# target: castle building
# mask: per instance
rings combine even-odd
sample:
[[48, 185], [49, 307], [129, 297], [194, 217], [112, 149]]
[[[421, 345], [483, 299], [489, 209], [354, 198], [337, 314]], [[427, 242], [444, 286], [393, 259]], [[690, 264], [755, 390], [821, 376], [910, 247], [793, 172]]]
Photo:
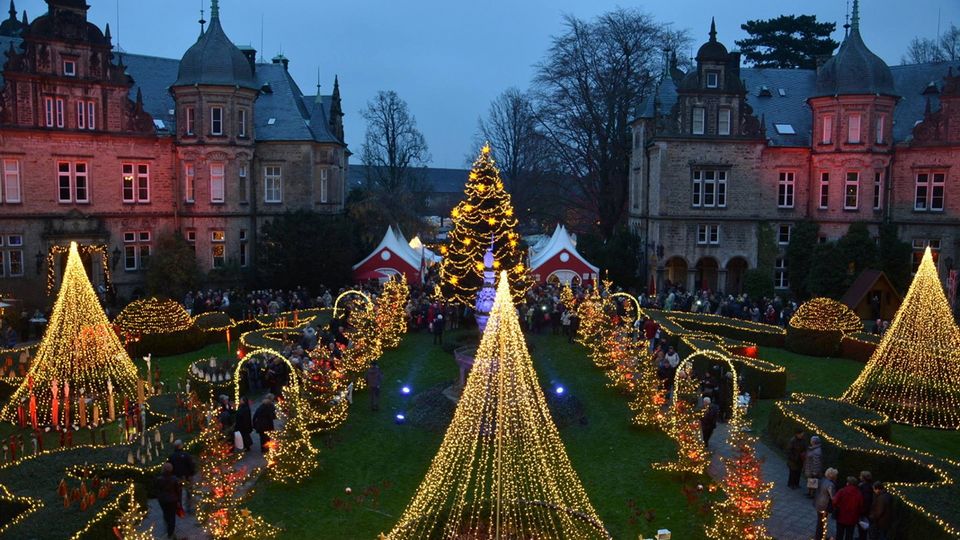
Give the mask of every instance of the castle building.
[[108, 24], [103, 31], [87, 20], [86, 0], [47, 0], [48, 12], [31, 21], [19, 17], [11, 0], [9, 18], [0, 24], [0, 49], [4, 54], [0, 89], [0, 295], [22, 299], [29, 305], [41, 305], [47, 298], [47, 271], [58, 281], [64, 261], [56, 257], [48, 269], [47, 254], [72, 241], [102, 248], [85, 256], [93, 284], [105, 287], [105, 268], [109, 269], [116, 292], [124, 298], [143, 291], [146, 270], [159, 237], [178, 230], [194, 247], [201, 271], [255, 266], [258, 232], [264, 223], [288, 211], [305, 210], [334, 214], [343, 212], [349, 152], [344, 137], [339, 82], [335, 79], [331, 95], [304, 95], [288, 71], [288, 60], [280, 55], [270, 63], [257, 62], [255, 49], [237, 47], [227, 36], [221, 24], [218, 0], [212, 0], [209, 24], [179, 60], [115, 52]]
[[791, 275], [784, 256], [793, 225], [802, 220], [818, 221], [823, 241], [839, 239], [853, 222], [865, 222], [874, 234], [885, 219], [897, 224], [900, 237], [913, 245], [916, 265], [927, 245], [937, 254], [939, 268], [945, 281], [957, 264], [960, 235], [960, 61], [890, 67], [868, 49], [861, 36], [858, 4], [855, 0], [850, 31], [835, 54], [815, 70], [741, 68], [740, 56], [719, 42], [712, 22], [708, 41], [700, 47], [689, 74], [677, 69], [675, 60], [633, 124], [629, 210], [631, 226], [649, 242], [647, 268], [661, 290], [669, 285], [739, 294], [746, 270], [757, 266], [758, 230], [763, 222], [774, 228], [780, 254], [776, 260], [774, 280], [777, 289], [788, 289]]

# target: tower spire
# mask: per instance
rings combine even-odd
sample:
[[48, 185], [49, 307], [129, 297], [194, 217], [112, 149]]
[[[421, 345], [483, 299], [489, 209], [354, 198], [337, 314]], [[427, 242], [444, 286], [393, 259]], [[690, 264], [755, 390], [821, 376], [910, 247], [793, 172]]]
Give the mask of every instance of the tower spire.
[[860, 15], [859, 14], [859, 0], [853, 0], [853, 4], [851, 20], [851, 30], [859, 32]]
[[203, 0], [201, 0], [200, 18], [199, 21], [198, 21], [201, 27], [201, 33], [200, 31], [201, 36], [204, 34], [206, 21], [204, 17], [204, 13], [205, 13]]
[[710, 42], [716, 42], [716, 36], [717, 34], [715, 22], [715, 18], [711, 16], [711, 23], [709, 35], [710, 37]]
[[211, 21], [219, 19], [219, 0], [211, 0], [211, 7], [210, 11], [211, 15]]
[[15, 21], [17, 19], [16, 14], [17, 16], [17, 9], [16, 11], [14, 0], [11, 0], [10, 3], [9, 11], [10, 19]]

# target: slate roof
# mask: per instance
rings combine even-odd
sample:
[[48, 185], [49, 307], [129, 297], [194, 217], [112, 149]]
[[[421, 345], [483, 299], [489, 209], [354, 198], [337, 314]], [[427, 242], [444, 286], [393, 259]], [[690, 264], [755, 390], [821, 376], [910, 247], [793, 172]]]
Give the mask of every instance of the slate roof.
[[[812, 142], [812, 128], [813, 116], [807, 100], [817, 94], [817, 75], [815, 70], [741, 68], [741, 77], [746, 85], [747, 101], [756, 116], [765, 120], [766, 135], [772, 146], [810, 146]], [[956, 73], [960, 68], [960, 61], [932, 63], [895, 66], [889, 68], [892, 75], [895, 92], [900, 97], [894, 113], [893, 136], [895, 142], [910, 141], [914, 125], [923, 118], [928, 98], [933, 111], [939, 108], [938, 95], [943, 86], [943, 80], [951, 66]], [[669, 114], [677, 99], [677, 84], [668, 75], [659, 85], [656, 95], [656, 113], [650, 100], [646, 100], [639, 108], [638, 118], [647, 118]], [[794, 128], [796, 135], [779, 134], [775, 127], [777, 123], [791, 124]], [[932, 82], [938, 92], [924, 92]], [[771, 96], [765, 97], [760, 95], [765, 85]], [[780, 96], [780, 89], [784, 91], [784, 96]]]
[[[424, 180], [428, 187], [428, 191], [432, 193], [463, 193], [470, 170], [466, 169], [434, 168], [425, 167], [421, 170], [425, 176]], [[349, 189], [362, 187], [366, 179], [366, 165], [353, 165], [349, 168], [348, 177]]]
[[[254, 105], [254, 124], [257, 141], [308, 141], [345, 144], [331, 133], [328, 120], [332, 96], [321, 96], [320, 103], [316, 103], [316, 96], [305, 96], [282, 64], [258, 63], [256, 67], [255, 79], [257, 87], [262, 89], [268, 83], [271, 92], [261, 92]], [[114, 52], [114, 62], [122, 61], [134, 82], [129, 98], [134, 99], [138, 90], [142, 92], [145, 110], [155, 119], [163, 122], [163, 128], [157, 126], [158, 135], [171, 135], [175, 132], [176, 118], [170, 111], [174, 109], [174, 100], [168, 89], [177, 81], [180, 65], [180, 60], [145, 55]], [[6, 61], [4, 55], [11, 43], [19, 47], [21, 38], [0, 36], [0, 65]], [[0, 72], [0, 84], [2, 84], [2, 72]]]
[[178, 86], [191, 86], [197, 84], [231, 86], [253, 89], [259, 88], [245, 56], [240, 50], [226, 35], [220, 23], [219, 16], [214, 12], [208, 29], [201, 34], [196, 42], [186, 51], [179, 65], [179, 75], [174, 84]]
[[822, 65], [817, 81], [816, 96], [853, 95], [897, 95], [890, 69], [884, 61], [867, 48], [863, 41], [855, 19], [853, 27], [835, 55]]

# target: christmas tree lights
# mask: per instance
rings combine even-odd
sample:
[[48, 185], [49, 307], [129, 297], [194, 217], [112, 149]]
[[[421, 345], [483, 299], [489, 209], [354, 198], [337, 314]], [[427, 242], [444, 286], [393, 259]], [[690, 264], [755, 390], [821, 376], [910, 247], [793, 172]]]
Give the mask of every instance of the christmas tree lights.
[[443, 297], [450, 302], [472, 305], [482, 284], [483, 257], [492, 240], [494, 245], [494, 268], [498, 271], [508, 271], [512, 297], [518, 302], [532, 285], [532, 280], [523, 261], [524, 255], [520, 235], [516, 231], [517, 223], [509, 193], [505, 191], [499, 172], [491, 155], [489, 145], [485, 145], [474, 163], [465, 188], [465, 197], [451, 212], [453, 227], [448, 236], [449, 243], [441, 248], [442, 259], [439, 272]]
[[407, 329], [407, 321], [405, 308], [409, 299], [409, 289], [405, 280], [398, 278], [392, 278], [383, 284], [380, 296], [376, 300], [377, 319], [379, 327], [380, 339], [383, 347], [389, 349], [396, 348]]
[[714, 505], [712, 514], [715, 521], [706, 527], [706, 535], [713, 540], [772, 540], [764, 524], [771, 514], [771, 501], [768, 494], [774, 484], [762, 481], [761, 461], [755, 453], [756, 437], [738, 429], [731, 431], [729, 444], [735, 448], [735, 455], [730, 458], [721, 458], [726, 468], [726, 473], [720, 485], [726, 499]]
[[845, 334], [863, 331], [863, 325], [861, 319], [848, 306], [830, 298], [818, 297], [803, 303], [798, 309], [789, 322], [790, 327], [800, 329], [827, 331], [839, 331]]
[[938, 276], [929, 247], [910, 287], [890, 326], [860, 375], [843, 396], [843, 400], [887, 414], [895, 422], [920, 426], [960, 430], [960, 334]]
[[318, 466], [317, 458], [318, 452], [312, 445], [310, 439], [310, 431], [307, 424], [307, 417], [309, 405], [301, 398], [295, 394], [292, 398], [284, 400], [278, 409], [283, 420], [283, 428], [276, 433], [266, 457], [268, 465], [272, 478], [283, 483], [298, 483], [309, 477]]
[[512, 299], [508, 274], [502, 271], [495, 302], [465, 389], [440, 448], [419, 488], [390, 535], [390, 539], [455, 538], [609, 538], [570, 463], [548, 409], [522, 335]]
[[653, 464], [656, 469], [704, 474], [710, 461], [710, 455], [706, 448], [702, 437], [700, 420], [703, 412], [696, 410], [696, 405], [699, 392], [699, 384], [688, 371], [678, 369], [673, 391], [673, 404], [669, 410], [668, 417], [667, 434], [678, 444], [678, 456], [675, 462]]
[[572, 311], [576, 309], [577, 300], [569, 284], [565, 284], [561, 286], [560, 297], [560, 301], [566, 310]]
[[638, 361], [637, 370], [634, 378], [635, 382], [633, 394], [634, 398], [629, 405], [635, 413], [633, 420], [634, 425], [651, 427], [663, 425], [665, 418], [663, 408], [666, 403], [666, 391], [660, 388], [660, 383], [652, 358], [648, 355], [642, 355]]
[[39, 425], [71, 425], [77, 419], [72, 415], [82, 408], [70, 405], [80, 399], [87, 400], [85, 410], [92, 411], [95, 402], [100, 411], [114, 411], [116, 400], [126, 398], [132, 401], [137, 398], [137, 371], [102, 309], [96, 293], [86, 275], [76, 244], [71, 243], [62, 283], [47, 329], [27, 376], [5, 405], [0, 416], [7, 421], [17, 421], [17, 408], [34, 397]]
[[186, 330], [193, 326], [193, 320], [180, 303], [175, 300], [152, 298], [137, 300], [127, 305], [116, 317], [115, 322], [123, 334], [135, 336], [176, 332]]

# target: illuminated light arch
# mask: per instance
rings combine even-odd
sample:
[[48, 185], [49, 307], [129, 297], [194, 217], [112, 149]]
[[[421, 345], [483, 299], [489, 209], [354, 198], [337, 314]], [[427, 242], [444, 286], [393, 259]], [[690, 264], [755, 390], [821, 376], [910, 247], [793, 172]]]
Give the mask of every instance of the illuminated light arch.
[[281, 358], [287, 365], [291, 373], [291, 382], [286, 388], [293, 388], [294, 398], [299, 398], [300, 392], [300, 387], [302, 384], [300, 370], [295, 366], [283, 355], [272, 349], [266, 348], [259, 348], [244, 354], [243, 358], [239, 360], [236, 367], [235, 366], [233, 381], [235, 403], [239, 403], [240, 393], [240, 386], [239, 386], [241, 370], [243, 366], [247, 361], [255, 356], [262, 355], [268, 355]]
[[373, 302], [369, 296], [361, 291], [353, 289], [344, 292], [339, 295], [336, 300], [334, 306], [333, 315], [334, 319], [337, 315], [339, 308], [340, 301], [345, 297], [352, 294], [361, 296], [367, 303], [369, 309], [372, 309], [373, 306]]
[[[733, 387], [732, 396], [735, 401], [739, 394], [739, 388], [738, 373], [734, 364], [730, 357], [714, 350], [700, 350], [683, 359], [677, 367], [677, 375], [675, 377], [672, 389], [671, 411], [676, 407], [677, 399], [677, 380], [679, 373], [685, 370], [688, 365], [692, 365], [692, 361], [700, 357], [704, 357], [710, 360], [719, 360], [725, 362], [733, 375]], [[734, 429], [738, 429], [742, 424], [742, 420], [744, 412], [735, 402], [731, 406], [731, 418], [729, 423]], [[672, 414], [670, 416], [671, 428], [673, 428], [676, 416]]]
[[635, 320], [640, 317], [642, 310], [638, 300], [633, 296], [627, 293], [623, 292], [612, 293], [611, 298], [621, 297], [629, 299], [634, 304], [635, 308], [635, 313], [636, 315]]

